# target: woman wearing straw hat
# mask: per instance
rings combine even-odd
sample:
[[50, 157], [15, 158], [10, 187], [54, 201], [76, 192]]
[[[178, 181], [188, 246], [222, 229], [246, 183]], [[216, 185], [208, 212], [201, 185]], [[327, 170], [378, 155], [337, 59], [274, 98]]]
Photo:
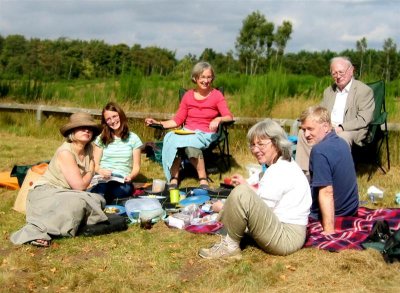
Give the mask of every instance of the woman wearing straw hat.
[[103, 197], [97, 194], [91, 193], [85, 191], [90, 183], [94, 173], [94, 166], [92, 142], [100, 132], [100, 127], [88, 113], [79, 112], [71, 115], [68, 122], [59, 129], [61, 133], [67, 140], [56, 151], [50, 162], [47, 170], [29, 192], [27, 200], [26, 225], [18, 231], [12, 234], [11, 241], [15, 244], [29, 243], [36, 246], [49, 247], [52, 236], [75, 236], [83, 220], [88, 224], [94, 224], [105, 221], [107, 217], [102, 210], [105, 204]]

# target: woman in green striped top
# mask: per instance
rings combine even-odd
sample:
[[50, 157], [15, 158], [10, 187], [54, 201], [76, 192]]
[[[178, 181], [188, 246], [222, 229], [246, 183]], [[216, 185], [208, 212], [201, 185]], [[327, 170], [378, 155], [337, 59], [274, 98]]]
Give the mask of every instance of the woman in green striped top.
[[95, 171], [104, 181], [92, 187], [90, 192], [100, 193], [105, 197], [107, 204], [111, 204], [115, 198], [123, 198], [131, 196], [133, 192], [132, 180], [139, 174], [141, 161], [140, 161], [142, 141], [135, 133], [129, 131], [127, 118], [124, 112], [120, 106], [114, 102], [110, 102], [103, 108], [101, 121], [103, 129], [101, 133], [95, 140], [94, 158], [95, 162]]

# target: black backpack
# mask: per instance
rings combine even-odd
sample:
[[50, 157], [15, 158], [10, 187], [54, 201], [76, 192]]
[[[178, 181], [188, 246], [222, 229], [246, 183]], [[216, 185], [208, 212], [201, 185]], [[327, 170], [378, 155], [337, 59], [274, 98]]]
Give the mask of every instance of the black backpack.
[[400, 230], [398, 230], [393, 233], [385, 243], [382, 253], [384, 259], [386, 263], [392, 263], [397, 260], [398, 261], [400, 261]]
[[107, 221], [91, 225], [82, 225], [78, 231], [78, 235], [89, 236], [93, 236], [112, 233], [114, 232], [128, 230], [127, 218], [117, 214], [106, 214], [108, 218], [108, 220]]
[[361, 244], [365, 248], [372, 248], [380, 251], [386, 263], [392, 263], [397, 260], [400, 261], [400, 230], [392, 232], [387, 221], [385, 220], [377, 220], [374, 224], [370, 234], [366, 240], [366, 241]]

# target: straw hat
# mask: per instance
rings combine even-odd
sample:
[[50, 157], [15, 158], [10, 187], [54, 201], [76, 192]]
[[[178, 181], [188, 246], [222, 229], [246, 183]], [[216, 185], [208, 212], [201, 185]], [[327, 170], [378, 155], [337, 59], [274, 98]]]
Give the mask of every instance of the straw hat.
[[85, 126], [87, 127], [91, 127], [93, 131], [93, 136], [96, 136], [100, 134], [101, 130], [101, 126], [97, 124], [93, 117], [89, 114], [84, 112], [73, 113], [69, 118], [69, 122], [62, 126], [60, 129], [61, 134], [65, 137], [70, 133], [70, 131], [76, 128]]

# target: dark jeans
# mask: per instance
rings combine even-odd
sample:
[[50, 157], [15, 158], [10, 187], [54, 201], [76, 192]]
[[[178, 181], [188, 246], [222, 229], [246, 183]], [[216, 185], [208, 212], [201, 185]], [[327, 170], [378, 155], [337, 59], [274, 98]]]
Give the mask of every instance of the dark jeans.
[[94, 186], [87, 191], [91, 192], [96, 193], [103, 195], [106, 200], [106, 204], [112, 204], [115, 199], [121, 198], [125, 198], [131, 196], [132, 196], [134, 189], [133, 185], [130, 183], [121, 183], [114, 181], [110, 181], [106, 183], [100, 183]]

